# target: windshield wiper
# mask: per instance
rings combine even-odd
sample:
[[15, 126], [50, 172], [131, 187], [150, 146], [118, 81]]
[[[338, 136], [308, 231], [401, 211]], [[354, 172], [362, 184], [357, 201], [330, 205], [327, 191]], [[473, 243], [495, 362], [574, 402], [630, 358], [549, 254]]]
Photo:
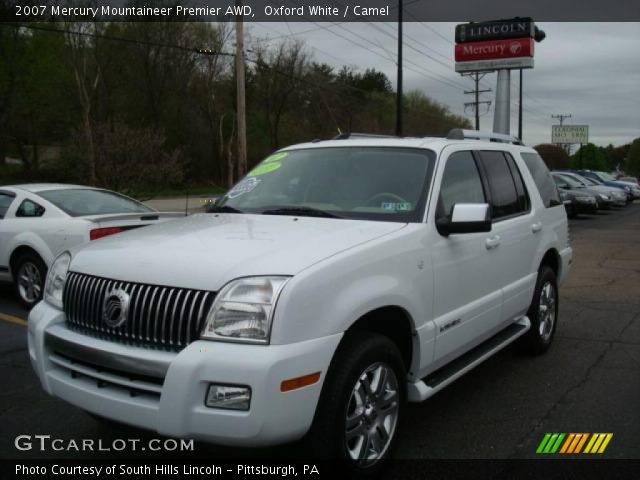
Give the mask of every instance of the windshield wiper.
[[207, 207], [207, 213], [246, 213], [243, 211], [230, 206], [225, 205], [221, 206], [216, 206], [215, 204]]
[[336, 218], [344, 218], [336, 214], [326, 211], [310, 207], [297, 206], [295, 207], [283, 207], [265, 210], [260, 213], [267, 215], [285, 215], [304, 216], [313, 217]]

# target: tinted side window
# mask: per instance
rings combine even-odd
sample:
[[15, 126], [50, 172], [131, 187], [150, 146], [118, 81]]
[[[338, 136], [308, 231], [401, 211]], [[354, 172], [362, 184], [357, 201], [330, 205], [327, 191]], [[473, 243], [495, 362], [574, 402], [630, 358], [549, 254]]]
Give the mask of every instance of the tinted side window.
[[530, 199], [525, 185], [519, 168], [516, 163], [512, 156], [507, 152], [503, 152], [506, 158], [511, 171], [512, 176], [515, 184], [518, 197], [519, 208], [521, 212], [525, 212], [529, 211], [530, 207]]
[[494, 220], [518, 214], [522, 212], [515, 182], [505, 156], [501, 151], [480, 151], [483, 166], [486, 172], [491, 194], [492, 217]]
[[470, 151], [462, 151], [451, 154], [447, 161], [443, 175], [440, 192], [437, 217], [441, 217], [450, 215], [454, 204], [459, 203], [486, 203], [486, 199], [483, 188], [481, 178], [474, 159]]
[[0, 193], [0, 219], [4, 218], [5, 215], [14, 198], [12, 195], [4, 194], [5, 193]]
[[535, 153], [521, 153], [521, 156], [530, 172], [541, 196], [544, 205], [548, 208], [561, 204], [559, 193], [548, 169], [541, 157]]
[[25, 199], [21, 204], [16, 211], [16, 217], [38, 217], [42, 216], [45, 212], [45, 208], [38, 204], [30, 200]]

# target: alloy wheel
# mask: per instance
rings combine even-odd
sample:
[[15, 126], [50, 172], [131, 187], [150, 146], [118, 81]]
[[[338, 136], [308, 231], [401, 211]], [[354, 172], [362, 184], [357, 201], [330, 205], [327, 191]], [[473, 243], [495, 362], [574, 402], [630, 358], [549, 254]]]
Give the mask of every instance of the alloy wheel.
[[388, 365], [384, 363], [375, 363], [364, 370], [357, 380], [352, 390], [347, 410], [345, 429], [347, 451], [350, 458], [361, 466], [369, 466], [375, 463], [385, 455], [392, 441], [398, 421], [399, 405], [398, 381], [394, 370]]

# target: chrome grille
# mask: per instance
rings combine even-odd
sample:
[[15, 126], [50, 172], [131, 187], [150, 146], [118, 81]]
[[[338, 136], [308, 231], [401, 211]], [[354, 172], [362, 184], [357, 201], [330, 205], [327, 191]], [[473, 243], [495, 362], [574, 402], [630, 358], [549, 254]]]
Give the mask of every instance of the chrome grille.
[[[64, 308], [69, 326], [102, 338], [140, 345], [159, 347], [174, 350], [181, 349], [198, 338], [209, 310], [215, 297], [215, 292], [151, 285], [107, 279], [94, 276], [70, 272], [66, 284], [63, 297]], [[130, 297], [129, 310], [125, 324], [115, 328], [107, 327], [102, 318], [102, 308], [105, 296], [114, 289], [124, 290]]]

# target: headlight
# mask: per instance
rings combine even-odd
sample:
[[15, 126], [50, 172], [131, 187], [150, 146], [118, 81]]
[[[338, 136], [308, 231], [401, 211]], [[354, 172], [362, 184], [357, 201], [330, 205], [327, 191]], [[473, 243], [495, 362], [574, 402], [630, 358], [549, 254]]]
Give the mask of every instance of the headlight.
[[56, 258], [49, 270], [46, 278], [44, 298], [46, 302], [55, 307], [61, 309], [63, 308], [63, 291], [66, 283], [67, 275], [71, 260], [71, 256], [68, 252], [64, 252]]
[[607, 196], [603, 194], [599, 194], [600, 198], [605, 201], [608, 201], [609, 200], [609, 196], [608, 198]]
[[219, 293], [208, 315], [201, 337], [205, 339], [267, 344], [269, 340], [274, 309], [279, 295], [289, 277], [275, 276], [267, 277], [248, 277], [235, 280], [227, 284]]

